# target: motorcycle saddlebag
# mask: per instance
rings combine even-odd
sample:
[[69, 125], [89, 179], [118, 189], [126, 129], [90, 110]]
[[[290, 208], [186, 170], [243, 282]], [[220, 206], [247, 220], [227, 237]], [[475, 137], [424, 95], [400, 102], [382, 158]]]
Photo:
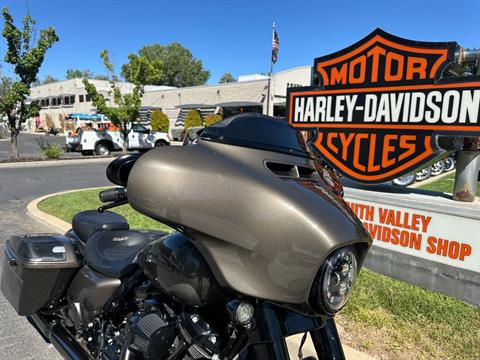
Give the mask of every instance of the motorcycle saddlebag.
[[35, 235], [17, 236], [12, 237], [5, 242], [3, 268], [1, 286], [4, 295], [20, 316], [31, 315], [54, 300], [65, 291], [70, 280], [81, 265], [72, 240], [62, 235], [52, 234], [33, 234]]

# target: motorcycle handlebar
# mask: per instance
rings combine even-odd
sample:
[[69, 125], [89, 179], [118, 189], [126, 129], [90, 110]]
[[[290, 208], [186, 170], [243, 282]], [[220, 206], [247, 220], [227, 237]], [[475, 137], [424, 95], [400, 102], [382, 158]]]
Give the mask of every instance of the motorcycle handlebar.
[[99, 194], [99, 198], [102, 203], [113, 202], [115, 202], [127, 200], [127, 192], [125, 188], [123, 188], [119, 187], [119, 188], [110, 189], [101, 191]]

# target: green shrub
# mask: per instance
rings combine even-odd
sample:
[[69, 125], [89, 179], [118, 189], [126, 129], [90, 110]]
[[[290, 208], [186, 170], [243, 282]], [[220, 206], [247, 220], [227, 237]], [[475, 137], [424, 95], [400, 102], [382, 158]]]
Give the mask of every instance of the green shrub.
[[60, 158], [63, 154], [63, 151], [61, 147], [57, 144], [53, 144], [41, 150], [44, 157], [52, 159], [56, 159]]
[[169, 119], [165, 113], [164, 113], [160, 110], [154, 110], [151, 115], [151, 125], [152, 131], [157, 131], [164, 132], [168, 133], [169, 129]]
[[207, 127], [216, 123], [222, 120], [223, 120], [223, 116], [219, 114], [213, 114], [206, 116], [204, 120], [205, 126], [206, 127]]
[[199, 111], [195, 109], [191, 109], [188, 113], [185, 118], [184, 125], [185, 130], [187, 130], [192, 127], [199, 127], [203, 126], [203, 121], [201, 115]]
[[63, 151], [59, 144], [51, 144], [46, 140], [43, 138], [37, 138], [37, 140], [39, 147], [40, 147], [42, 156], [46, 158], [52, 159], [56, 159], [60, 158], [63, 154]]

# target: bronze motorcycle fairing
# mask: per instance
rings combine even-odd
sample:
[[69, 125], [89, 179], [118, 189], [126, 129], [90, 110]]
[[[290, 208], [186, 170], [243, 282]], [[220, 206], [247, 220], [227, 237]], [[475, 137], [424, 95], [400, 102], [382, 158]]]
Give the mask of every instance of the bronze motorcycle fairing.
[[[338, 198], [316, 172], [314, 161], [307, 153], [290, 155], [285, 152], [267, 151], [256, 148], [211, 141], [202, 136], [197, 145], [179, 148], [168, 147], [158, 148], [144, 155], [135, 164], [128, 179], [128, 196], [130, 204], [138, 211], [160, 221], [180, 227], [194, 239], [194, 243], [208, 261], [221, 285], [225, 286], [246, 295], [288, 304], [306, 304], [315, 278], [323, 261], [336, 249], [350, 244], [356, 246], [360, 263], [371, 242], [368, 233], [342, 200]], [[303, 170], [289, 173], [284, 171], [288, 166]]]

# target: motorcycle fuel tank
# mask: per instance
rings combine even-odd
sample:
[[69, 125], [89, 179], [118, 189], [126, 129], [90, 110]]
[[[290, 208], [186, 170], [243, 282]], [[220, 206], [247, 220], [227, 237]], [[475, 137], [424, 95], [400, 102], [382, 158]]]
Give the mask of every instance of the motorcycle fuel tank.
[[191, 240], [179, 232], [165, 236], [149, 244], [139, 255], [137, 261], [147, 276], [152, 281], [169, 296], [191, 306], [203, 306], [207, 304], [213, 305], [217, 303], [222, 293], [222, 289], [218, 284], [209, 266]]
[[197, 145], [182, 147], [164, 147], [155, 149], [142, 156], [135, 164], [128, 179], [128, 196], [130, 204], [139, 212], [165, 223], [182, 228], [188, 234], [207, 261], [221, 285], [250, 296], [291, 304], [305, 304], [321, 264], [332, 251], [343, 246], [355, 245], [361, 261], [372, 241], [360, 222], [347, 206], [322, 179], [315, 169], [316, 161], [306, 146], [300, 133], [281, 120], [261, 115], [249, 114], [232, 117], [205, 129]]

